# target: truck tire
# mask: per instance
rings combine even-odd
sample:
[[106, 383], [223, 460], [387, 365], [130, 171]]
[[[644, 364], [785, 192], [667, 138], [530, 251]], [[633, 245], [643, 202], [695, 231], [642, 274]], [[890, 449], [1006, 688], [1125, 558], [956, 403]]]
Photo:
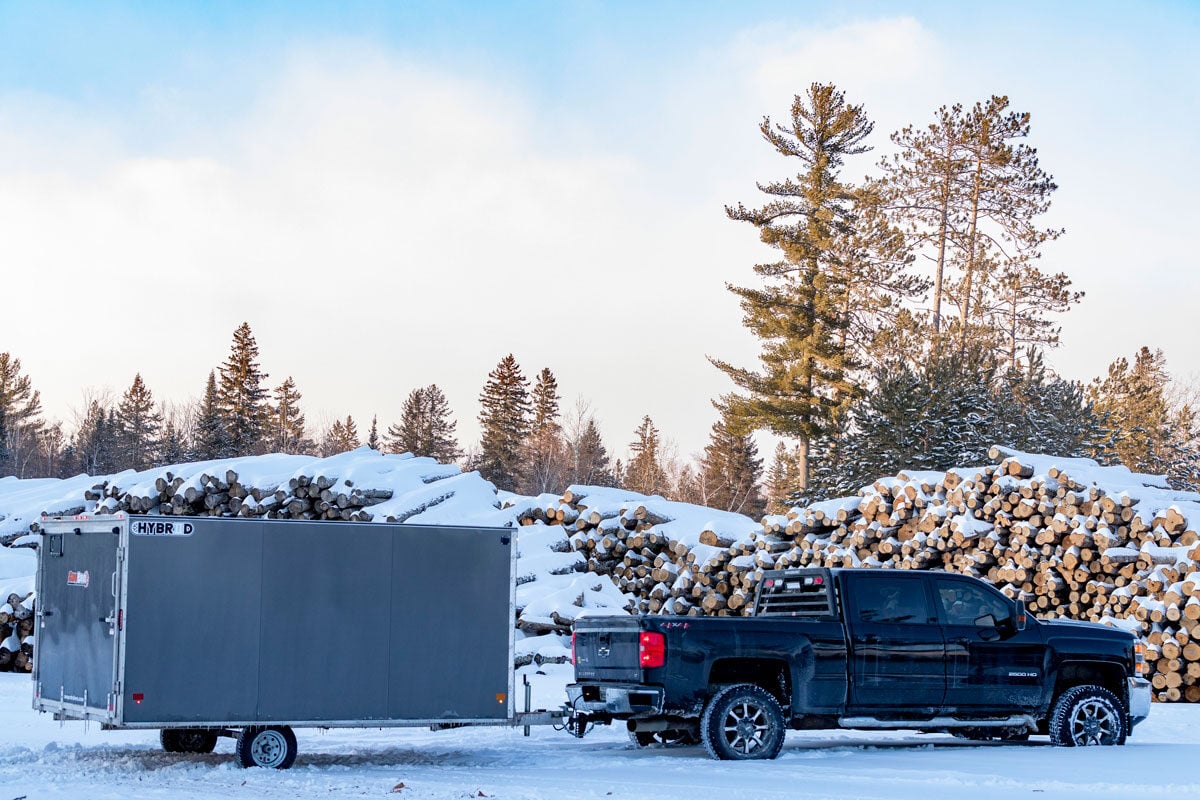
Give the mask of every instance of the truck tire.
[[297, 753], [297, 740], [291, 728], [287, 726], [256, 726], [243, 729], [237, 740], [236, 750], [239, 762], [244, 768], [257, 767], [280, 769], [287, 769], [294, 763]]
[[1061, 694], [1052, 707], [1048, 727], [1051, 742], [1056, 745], [1069, 747], [1099, 745], [1124, 745], [1128, 731], [1125, 712], [1118, 698], [1109, 690], [1097, 685], [1083, 685], [1068, 689]]
[[738, 684], [722, 689], [710, 699], [702, 716], [700, 730], [702, 741], [711, 758], [725, 760], [775, 759], [782, 748], [785, 732], [783, 714], [778, 702], [768, 691], [754, 684]]
[[188, 753], [205, 754], [213, 752], [218, 738], [217, 733], [200, 729], [162, 729], [160, 733], [160, 740], [164, 751], [175, 753]]

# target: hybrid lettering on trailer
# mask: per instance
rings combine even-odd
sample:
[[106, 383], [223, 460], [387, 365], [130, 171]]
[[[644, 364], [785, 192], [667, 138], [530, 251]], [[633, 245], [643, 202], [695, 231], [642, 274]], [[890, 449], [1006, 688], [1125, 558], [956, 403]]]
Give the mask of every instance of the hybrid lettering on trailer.
[[132, 534], [142, 536], [191, 536], [194, 532], [194, 524], [190, 522], [170, 522], [137, 520], [139, 521], [131, 521], [130, 528]]

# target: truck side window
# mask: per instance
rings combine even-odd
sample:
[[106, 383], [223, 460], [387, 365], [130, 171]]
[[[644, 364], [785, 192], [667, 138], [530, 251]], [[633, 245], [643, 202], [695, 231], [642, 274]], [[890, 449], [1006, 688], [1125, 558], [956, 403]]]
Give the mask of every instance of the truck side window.
[[857, 588], [857, 603], [859, 618], [862, 622], [881, 623], [927, 623], [930, 616], [923, 584], [921, 580], [882, 578], [873, 577], [868, 580], [861, 580]]
[[1012, 617], [1012, 610], [1008, 604], [984, 588], [961, 581], [937, 580], [938, 598], [946, 624], [959, 625], [975, 625], [979, 619], [991, 615], [996, 625]]

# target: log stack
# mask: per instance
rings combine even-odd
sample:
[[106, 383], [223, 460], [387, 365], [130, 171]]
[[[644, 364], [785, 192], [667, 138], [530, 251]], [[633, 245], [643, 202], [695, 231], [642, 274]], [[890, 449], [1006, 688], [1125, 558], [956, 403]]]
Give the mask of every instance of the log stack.
[[706, 530], [690, 543], [657, 532], [662, 516], [634, 500], [618, 508], [589, 507], [585, 487], [574, 487], [555, 504], [522, 512], [520, 523], [562, 525], [571, 531], [571, 545], [586, 556], [586, 571], [608, 576], [635, 600], [636, 612], [690, 615], [750, 615], [756, 585], [764, 570], [808, 566], [947, 570], [984, 578], [1012, 598], [1022, 598], [1036, 616], [1094, 621], [1118, 626], [1140, 635], [1147, 646], [1147, 660], [1156, 700], [1199, 702], [1200, 690], [1200, 496], [1144, 485], [1145, 502], [1124, 488], [1112, 489], [1072, 478], [1067, 469], [1051, 467], [1040, 475], [1024, 455], [993, 447], [994, 464], [979, 469], [938, 473], [903, 473], [863, 488], [857, 497], [829, 501], [762, 518], [761, 528], [737, 536]]
[[28, 595], [10, 594], [4, 604], [0, 605], [0, 672], [32, 672], [33, 666], [34, 629], [35, 625], [34, 606], [34, 595], [31, 591]]

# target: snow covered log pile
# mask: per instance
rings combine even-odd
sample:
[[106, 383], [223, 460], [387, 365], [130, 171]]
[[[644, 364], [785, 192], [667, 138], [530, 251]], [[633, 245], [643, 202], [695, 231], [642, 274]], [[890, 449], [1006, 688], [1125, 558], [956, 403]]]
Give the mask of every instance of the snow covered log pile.
[[33, 668], [34, 626], [34, 594], [30, 592], [25, 595], [10, 593], [7, 598], [7, 602], [0, 606], [0, 671], [31, 672]]
[[587, 571], [610, 576], [619, 587], [636, 598], [637, 610], [645, 613], [743, 615], [752, 613], [753, 591], [763, 570], [799, 566], [942, 569], [986, 578], [1011, 597], [1022, 597], [1039, 617], [1089, 620], [1120, 626], [1140, 634], [1147, 643], [1152, 682], [1159, 700], [1200, 700], [1200, 495], [1170, 490], [1160, 478], [1135, 474], [1122, 467], [1101, 467], [1087, 459], [1063, 459], [992, 448], [993, 465], [944, 473], [910, 472], [874, 482], [855, 497], [827, 501], [764, 519], [755, 530], [741, 530], [727, 518], [705, 526], [679, 525], [674, 516], [683, 505], [602, 488], [572, 487], [560, 500], [525, 507], [518, 516], [523, 525], [560, 525], [571, 531], [571, 546], [586, 557]]

